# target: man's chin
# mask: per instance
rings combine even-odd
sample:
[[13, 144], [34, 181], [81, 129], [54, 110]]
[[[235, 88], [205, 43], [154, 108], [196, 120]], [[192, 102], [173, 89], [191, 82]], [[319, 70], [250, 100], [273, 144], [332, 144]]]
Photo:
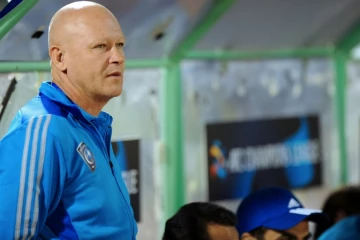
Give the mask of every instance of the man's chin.
[[114, 88], [112, 89], [107, 89], [107, 91], [103, 91], [102, 93], [98, 93], [97, 96], [97, 97], [99, 101], [103, 101], [107, 102], [113, 98], [120, 96], [122, 93], [122, 88]]
[[115, 89], [110, 89], [109, 92], [108, 96], [111, 98], [117, 97], [121, 95], [122, 93], [122, 88], [113, 88]]
[[112, 95], [112, 97], [116, 97], [121, 95], [123, 90], [123, 84], [122, 79], [119, 81], [117, 80], [108, 85], [108, 89], [109, 95]]
[[122, 90], [124, 89], [121, 88], [117, 90], [115, 90], [114, 95], [114, 97], [120, 96], [121, 95], [123, 91]]

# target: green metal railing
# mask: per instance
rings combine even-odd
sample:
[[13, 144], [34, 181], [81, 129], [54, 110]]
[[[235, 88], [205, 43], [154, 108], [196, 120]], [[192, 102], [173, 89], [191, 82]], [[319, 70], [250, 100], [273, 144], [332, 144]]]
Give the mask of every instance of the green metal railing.
[[24, 0], [10, 12], [0, 20], [0, 39], [2, 39], [16, 24], [19, 20], [23, 18], [26, 14], [38, 1], [39, 0]]
[[162, 82], [162, 106], [163, 113], [162, 122], [163, 126], [162, 137], [165, 143], [166, 147], [165, 177], [166, 181], [164, 181], [165, 185], [165, 219], [174, 214], [185, 202], [185, 181], [184, 177], [183, 148], [183, 128], [182, 105], [182, 87], [181, 80], [180, 61], [184, 58], [185, 54], [193, 48], [196, 44], [228, 9], [236, 0], [215, 0], [212, 8], [193, 31], [187, 36], [170, 56], [171, 63], [166, 69], [166, 76]]
[[[0, 62], [0, 73], [13, 72], [21, 72], [44, 71], [50, 71], [50, 61], [41, 61], [37, 62]], [[153, 59], [155, 60], [147, 59], [143, 60], [139, 59], [140, 60], [127, 60], [125, 65], [126, 69], [143, 68], [154, 68], [165, 67], [169, 65], [170, 61], [166, 59]]]
[[335, 102], [338, 127], [338, 139], [340, 147], [339, 156], [341, 171], [341, 184], [346, 185], [348, 182], [348, 170], [349, 170], [347, 153], [346, 122], [346, 89], [348, 76], [347, 75], [347, 64], [350, 54], [351, 50], [360, 42], [360, 21], [336, 44], [336, 50], [333, 58], [335, 74], [336, 96]]
[[201, 59], [224, 60], [248, 60], [257, 59], [280, 58], [297, 58], [320, 57], [330, 57], [334, 55], [335, 49], [332, 47], [323, 47], [321, 48], [315, 48], [293, 49], [283, 49], [263, 51], [224, 51], [220, 50], [206, 51], [189, 51], [185, 54], [185, 58], [190, 59]]
[[346, 67], [347, 59], [344, 53], [337, 51], [333, 58], [335, 74], [335, 84], [336, 88], [335, 97], [335, 107], [337, 119], [338, 131], [339, 152], [340, 166], [340, 180], [341, 184], [345, 185], [348, 181], [348, 170], [346, 142], [346, 101], [345, 103], [346, 95], [346, 86], [347, 76]]

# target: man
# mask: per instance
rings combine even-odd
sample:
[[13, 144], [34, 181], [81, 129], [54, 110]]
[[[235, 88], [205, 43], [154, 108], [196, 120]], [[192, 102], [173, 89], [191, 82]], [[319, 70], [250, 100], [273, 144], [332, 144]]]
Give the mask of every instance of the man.
[[163, 240], [238, 240], [239, 237], [235, 227], [236, 221], [236, 215], [224, 208], [211, 203], [199, 202], [195, 202], [187, 204], [180, 208], [178, 212], [174, 216], [167, 220], [163, 237]]
[[125, 59], [123, 49], [125, 39], [117, 19], [107, 8], [95, 3], [83, 1], [71, 3], [62, 8], [53, 16], [49, 28], [49, 52], [51, 63], [52, 82], [44, 83], [40, 86], [39, 95], [20, 109], [9, 130], [0, 143], [0, 190], [2, 194], [0, 200], [0, 239], [35, 239], [39, 238], [50, 239], [135, 239], [137, 228], [126, 187], [122, 179], [120, 170], [111, 147], [111, 128], [112, 116], [100, 111], [110, 99], [120, 95], [122, 91], [124, 64]]
[[236, 227], [242, 240], [306, 240], [311, 238], [311, 234], [309, 230], [308, 221], [313, 221], [317, 223], [323, 223], [327, 221], [327, 217], [318, 210], [305, 209], [298, 199], [288, 190], [280, 188], [273, 187], [271, 188], [266, 188], [255, 192], [247, 196], [241, 203], [238, 208], [237, 213], [238, 222]]

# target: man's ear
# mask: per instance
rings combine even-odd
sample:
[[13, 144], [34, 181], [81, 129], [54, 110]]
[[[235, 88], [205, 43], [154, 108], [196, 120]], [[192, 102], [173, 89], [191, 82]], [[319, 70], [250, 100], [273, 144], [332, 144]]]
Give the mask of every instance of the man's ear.
[[51, 59], [52, 64], [53, 64], [61, 71], [66, 71], [67, 67], [64, 56], [64, 52], [57, 46], [52, 46], [49, 50], [49, 55]]
[[255, 240], [257, 239], [248, 233], [246, 232], [242, 234], [240, 239], [243, 240]]

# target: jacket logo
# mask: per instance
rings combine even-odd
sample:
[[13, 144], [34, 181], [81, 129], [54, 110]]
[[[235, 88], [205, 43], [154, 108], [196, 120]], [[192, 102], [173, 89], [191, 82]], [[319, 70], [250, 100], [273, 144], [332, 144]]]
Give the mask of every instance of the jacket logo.
[[88, 166], [92, 172], [95, 171], [96, 165], [93, 153], [91, 151], [86, 145], [86, 144], [82, 142], [78, 145], [77, 150], [77, 151], [83, 159]]

